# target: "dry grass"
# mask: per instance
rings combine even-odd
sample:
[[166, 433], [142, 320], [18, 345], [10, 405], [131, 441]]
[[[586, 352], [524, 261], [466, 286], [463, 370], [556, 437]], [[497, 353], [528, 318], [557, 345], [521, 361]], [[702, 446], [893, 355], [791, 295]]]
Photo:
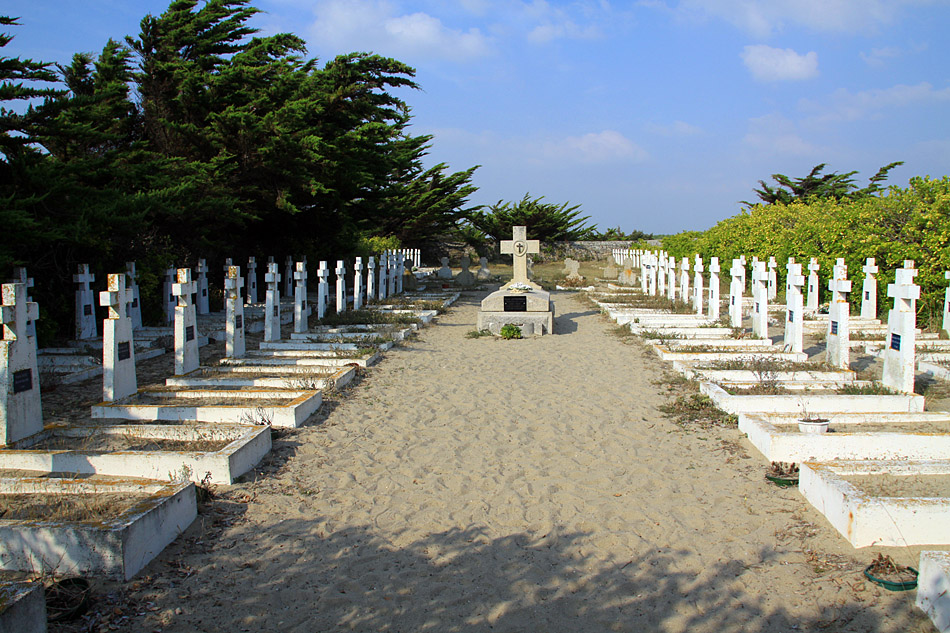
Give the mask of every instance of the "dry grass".
[[48, 521], [78, 522], [83, 521], [102, 521], [114, 519], [146, 499], [149, 495], [139, 494], [115, 494], [98, 493], [94, 494], [0, 494], [0, 518], [7, 520]]

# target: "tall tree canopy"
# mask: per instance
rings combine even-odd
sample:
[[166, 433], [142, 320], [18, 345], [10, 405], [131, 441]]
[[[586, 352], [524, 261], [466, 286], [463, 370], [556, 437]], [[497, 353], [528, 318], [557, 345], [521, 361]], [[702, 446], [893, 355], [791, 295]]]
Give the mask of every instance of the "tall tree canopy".
[[506, 202], [500, 201], [484, 210], [473, 213], [470, 219], [471, 225], [497, 242], [512, 237], [512, 226], [523, 225], [529, 227], [529, 238], [544, 241], [582, 240], [596, 232], [596, 227], [585, 225], [590, 216], [581, 216], [580, 204], [571, 206], [569, 202], [559, 204], [544, 202], [543, 196], [532, 199], [529, 192], [519, 202]]
[[[889, 171], [898, 166], [903, 165], [903, 161], [897, 161], [882, 167], [869, 181], [868, 186], [859, 189], [852, 178], [858, 171], [852, 171], [842, 174], [835, 172], [822, 174], [826, 166], [825, 162], [815, 166], [808, 175], [802, 178], [791, 178], [783, 174], [773, 174], [772, 178], [779, 186], [772, 186], [761, 180], [759, 182], [761, 189], [753, 189], [763, 204], [789, 204], [793, 202], [806, 202], [813, 199], [857, 200], [882, 192], [881, 183], [887, 179]], [[750, 208], [754, 204], [744, 200], [742, 204]]]

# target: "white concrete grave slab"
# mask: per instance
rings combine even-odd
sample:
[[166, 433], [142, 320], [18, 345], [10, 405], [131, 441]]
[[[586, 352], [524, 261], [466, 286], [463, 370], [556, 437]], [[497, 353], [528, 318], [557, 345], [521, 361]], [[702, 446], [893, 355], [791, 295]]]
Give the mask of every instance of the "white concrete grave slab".
[[732, 414], [768, 412], [775, 413], [820, 414], [848, 412], [853, 413], [894, 413], [903, 412], [914, 413], [924, 411], [924, 397], [912, 394], [886, 395], [847, 395], [831, 393], [818, 393], [806, 391], [792, 395], [730, 394], [719, 384], [709, 381], [700, 383], [700, 390], [722, 409]]
[[44, 587], [43, 583], [39, 581], [25, 582], [0, 581], [0, 633], [47, 633], [47, 612]]
[[263, 341], [279, 341], [281, 336], [281, 314], [279, 285], [281, 280], [281, 276], [278, 271], [278, 267], [276, 263], [269, 262], [265, 275], [265, 324]]
[[894, 299], [894, 307], [889, 311], [887, 332], [884, 351], [884, 363], [881, 382], [887, 387], [906, 393], [913, 393], [915, 376], [916, 301], [920, 296], [920, 287], [914, 284], [914, 278], [918, 273], [912, 260], [905, 260], [903, 268], [897, 270], [895, 274], [895, 283], [888, 285], [888, 296]]
[[759, 347], [746, 349], [738, 348], [716, 348], [715, 343], [710, 343], [707, 350], [682, 349], [687, 346], [681, 346], [675, 349], [664, 345], [657, 345], [653, 346], [662, 360], [670, 362], [680, 361], [706, 363], [716, 361], [730, 361], [735, 360], [752, 363], [763, 358], [796, 362], [803, 362], [807, 360], [807, 355], [803, 353], [784, 352], [777, 348]]
[[350, 383], [356, 374], [355, 368], [351, 366], [338, 367], [334, 366], [278, 365], [222, 365], [215, 367], [204, 367], [184, 377], [171, 377], [166, 379], [166, 386], [190, 388], [261, 388], [321, 390], [329, 388], [340, 388]]
[[[950, 449], [950, 414], [937, 412], [909, 413], [861, 413], [840, 412], [822, 414], [829, 422], [829, 433], [802, 433], [797, 427], [801, 414], [749, 413], [739, 414], [739, 429], [767, 460], [788, 462], [850, 460], [922, 460], [945, 459]], [[900, 430], [914, 428], [914, 424], [928, 431]]]
[[753, 336], [764, 339], [768, 337], [768, 274], [766, 266], [766, 262], [757, 261], [753, 264], [752, 281], [752, 288], [753, 306], [751, 315]]
[[895, 483], [890, 485], [898, 492], [891, 496], [871, 494], [861, 488], [862, 480], [887, 476], [893, 480], [950, 477], [950, 461], [913, 461], [863, 460], [826, 462], [811, 461], [800, 463], [799, 491], [855, 548], [874, 546], [898, 546], [950, 544], [950, 498], [937, 496], [909, 496], [900, 492], [901, 486]]
[[36, 339], [27, 335], [28, 322], [38, 319], [38, 305], [28, 301], [27, 286], [21, 282], [1, 286], [0, 323], [2, 327], [2, 339], [0, 343], [0, 445], [10, 443], [37, 433], [43, 429], [43, 420], [36, 352]]
[[704, 281], [703, 276], [704, 268], [703, 259], [697, 254], [695, 257], [693, 267], [694, 275], [694, 279], [692, 297], [692, 304], [697, 316], [702, 316], [704, 310], [703, 306], [704, 286]]
[[875, 262], [875, 258], [867, 258], [862, 270], [865, 274], [862, 286], [862, 296], [861, 311], [860, 315], [862, 319], [877, 319], [877, 283], [875, 275], [878, 273], [879, 269]]
[[818, 310], [819, 302], [819, 283], [818, 272], [820, 268], [816, 258], [811, 258], [808, 268], [809, 273], [808, 277], [805, 309], [810, 312], [814, 312]]
[[241, 275], [240, 267], [231, 265], [224, 283], [226, 311], [226, 334], [225, 357], [230, 358], [239, 358], [244, 356], [246, 352], [246, 330], [244, 320], [244, 302], [241, 295], [241, 288], [245, 285]]
[[78, 286], [75, 295], [76, 314], [75, 319], [75, 340], [80, 341], [98, 338], [98, 333], [95, 311], [95, 294], [90, 285], [95, 280], [95, 276], [91, 274], [88, 264], [78, 264], [78, 273], [73, 275], [73, 280]]
[[0, 519], [0, 569], [46, 574], [93, 576], [121, 580], [130, 580], [195, 520], [197, 513], [194, 483], [188, 482], [155, 482], [143, 479], [87, 478], [83, 479], [35, 478], [0, 479], [0, 494], [26, 494], [47, 496], [116, 494], [140, 497], [140, 501], [114, 518], [72, 522], [65, 521]]
[[834, 267], [832, 278], [828, 283], [828, 288], [830, 292], [828, 328], [826, 332], [826, 350], [827, 362], [833, 366], [848, 370], [850, 363], [850, 305], [847, 296], [852, 287], [852, 282], [847, 279], [847, 267], [843, 258], [838, 258]]
[[246, 292], [246, 305], [254, 305], [258, 303], [257, 263], [255, 257], [249, 257], [247, 267]]
[[345, 281], [345, 272], [346, 274], [345, 263], [343, 260], [337, 260], [337, 263], [335, 271], [336, 275], [336, 311], [338, 314], [347, 310], [347, 299]]
[[783, 346], [786, 351], [802, 353], [803, 349], [804, 326], [803, 328], [804, 305], [802, 291], [805, 281], [802, 271], [801, 264], [795, 262], [790, 258], [787, 268], [786, 303], [786, 313]]
[[258, 350], [250, 353], [244, 359], [225, 359], [228, 365], [235, 366], [249, 366], [265, 368], [289, 366], [318, 367], [343, 367], [347, 366], [370, 367], [382, 357], [378, 349], [360, 350], [356, 354], [334, 351], [280, 350]]
[[778, 278], [777, 273], [777, 262], [775, 257], [769, 257], [768, 264], [768, 301], [774, 301], [777, 297]]
[[711, 257], [709, 268], [709, 298], [707, 308], [707, 316], [710, 321], [718, 321], [720, 317], [720, 281], [719, 277], [720, 269], [719, 261], [718, 257]]
[[182, 268], [177, 271], [177, 281], [172, 288], [172, 293], [178, 298], [178, 304], [175, 309], [174, 345], [175, 349], [175, 375], [181, 375], [197, 369], [199, 365], [199, 351], [197, 325], [195, 309], [192, 299], [196, 289], [196, 285], [191, 276], [191, 269]]
[[917, 596], [915, 603], [917, 607], [926, 613], [939, 633], [950, 633], [950, 552], [944, 551], [922, 551], [920, 555]]
[[[119, 477], [131, 477], [164, 480], [187, 473], [190, 480], [199, 484], [207, 475], [211, 483], [229, 485], [252, 468], [271, 450], [270, 428], [263, 425], [231, 424], [187, 424], [117, 424], [69, 426], [49, 426], [43, 432], [0, 450], [0, 458], [5, 468], [46, 473], [95, 474]], [[115, 438], [119, 442], [159, 444], [164, 441], [189, 442], [205, 446], [212, 441], [220, 446], [215, 448], [167, 450], [160, 448], [144, 450], [94, 450], [87, 448], [52, 449], [43, 447], [46, 442], [66, 443], [78, 447], [88, 446], [87, 441]]]
[[740, 259], [732, 259], [732, 266], [730, 270], [731, 277], [729, 303], [729, 307], [730, 323], [732, 327], [737, 328], [742, 327], [743, 316], [742, 312], [745, 271], [745, 268]]
[[177, 268], [169, 268], [165, 270], [163, 282], [163, 304], [165, 319], [165, 323], [173, 323], [175, 319], [175, 309], [178, 303], [176, 296], [172, 293], [172, 286], [176, 283], [177, 275]]
[[293, 275], [294, 281], [294, 332], [299, 333], [307, 332], [309, 328], [309, 324], [310, 308], [307, 299], [308, 292], [307, 287], [307, 276], [306, 263], [301, 261], [296, 263], [296, 268]]
[[207, 263], [205, 259], [199, 259], [197, 267], [197, 288], [196, 311], [198, 315], [205, 315], [210, 313], [209, 301], [208, 268]]
[[132, 291], [126, 287], [126, 274], [108, 274], [108, 290], [100, 293], [99, 302], [101, 306], [107, 307], [107, 316], [103, 324], [103, 363], [102, 367], [103, 385], [103, 401], [112, 401], [134, 394], [137, 390], [137, 383], [135, 363], [135, 351], [132, 322], [127, 310], [132, 301]]
[[140, 289], [137, 283], [137, 271], [135, 262], [126, 262], [127, 287], [131, 293], [132, 301], [128, 307], [128, 315], [131, 320], [133, 330], [143, 327]]
[[353, 300], [353, 310], [356, 311], [361, 309], [363, 304], [363, 278], [364, 266], [362, 257], [356, 257], [354, 264], [354, 277]]

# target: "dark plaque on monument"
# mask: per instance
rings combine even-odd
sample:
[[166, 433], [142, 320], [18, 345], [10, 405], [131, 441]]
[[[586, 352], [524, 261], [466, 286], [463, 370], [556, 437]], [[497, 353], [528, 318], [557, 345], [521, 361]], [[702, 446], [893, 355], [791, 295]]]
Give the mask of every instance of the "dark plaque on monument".
[[87, 304], [83, 306], [83, 312], [84, 316], [88, 316], [92, 315], [92, 306], [91, 304]]
[[503, 296], [503, 306], [505, 312], [527, 312], [527, 297], [515, 295], [513, 296]]
[[202, 288], [202, 295], [203, 297], [207, 296], [207, 289]]
[[32, 390], [32, 374], [31, 369], [25, 369], [23, 370], [13, 372], [13, 392], [14, 394]]
[[901, 335], [892, 333], [890, 345], [891, 350], [900, 351], [901, 347]]
[[279, 316], [279, 307], [278, 305], [274, 305], [273, 310], [273, 316]]
[[235, 320], [235, 328], [238, 329], [242, 329], [243, 325], [243, 315], [236, 315]]
[[836, 321], [832, 321], [831, 324], [831, 334], [833, 335], [837, 335], [838, 333], [838, 322]]
[[131, 358], [131, 343], [128, 341], [124, 342], [118, 343], [117, 348], [117, 357], [119, 361], [127, 360]]
[[185, 330], [185, 337], [186, 343], [195, 339], [195, 326], [188, 326]]
[[794, 319], [795, 315], [794, 311], [789, 311], [788, 316], [788, 322], [790, 323], [794, 322]]
[[138, 298], [134, 298], [131, 304], [131, 305], [133, 308], [137, 308], [138, 306]]

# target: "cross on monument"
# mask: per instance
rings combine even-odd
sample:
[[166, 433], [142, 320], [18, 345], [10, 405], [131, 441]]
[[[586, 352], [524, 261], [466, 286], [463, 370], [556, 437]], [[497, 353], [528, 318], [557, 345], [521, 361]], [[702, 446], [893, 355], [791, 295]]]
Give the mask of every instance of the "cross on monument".
[[191, 305], [192, 298], [196, 291], [197, 286], [196, 282], [192, 280], [192, 272], [190, 268], [182, 268], [177, 270], [177, 282], [172, 285], [172, 294], [177, 297], [178, 307], [187, 307]]
[[100, 306], [107, 307], [107, 319], [118, 319], [129, 316], [128, 307], [132, 302], [133, 298], [133, 293], [131, 289], [126, 286], [126, 274], [109, 274], [108, 279], [108, 290], [99, 292], [99, 302]]
[[526, 236], [526, 226], [513, 226], [513, 240], [505, 240], [500, 243], [500, 253], [513, 255], [513, 276], [511, 281], [503, 287], [507, 287], [515, 283], [521, 283], [536, 286], [529, 281], [527, 273], [527, 255], [540, 253], [540, 240], [528, 240]]
[[2, 298], [3, 302], [0, 308], [0, 321], [3, 327], [3, 333], [2, 340], [19, 340], [24, 343], [28, 335], [28, 322], [38, 319], [38, 304], [29, 300], [26, 284], [15, 283], [3, 285]]

